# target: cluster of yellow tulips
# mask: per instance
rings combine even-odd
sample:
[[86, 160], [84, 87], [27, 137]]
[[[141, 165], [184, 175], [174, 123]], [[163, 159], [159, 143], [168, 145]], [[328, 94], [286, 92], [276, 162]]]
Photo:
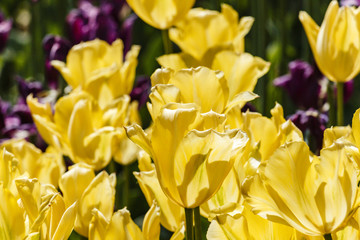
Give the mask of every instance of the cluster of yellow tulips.
[[[171, 239], [201, 239], [203, 232], [209, 240], [232, 239], [360, 239], [360, 214], [356, 211], [360, 205], [359, 187], [360, 173], [360, 108], [354, 115], [351, 126], [336, 126], [325, 130], [323, 147], [318, 156], [311, 152], [303, 139], [302, 133], [291, 121], [284, 118], [282, 106], [276, 103], [269, 118], [258, 113], [240, 111], [246, 103], [258, 97], [253, 91], [259, 78], [268, 72], [271, 64], [244, 51], [244, 38], [255, 20], [250, 17], [239, 18], [237, 13], [230, 5], [222, 4], [220, 12], [192, 7], [195, 1], [155, 1], [127, 0], [130, 6], [147, 23], [159, 29], [170, 29], [165, 33], [182, 51], [161, 56], [157, 60], [161, 67], [152, 74], [150, 100], [147, 105], [152, 121], [151, 126], [143, 131], [136, 101], [131, 101], [129, 95], [134, 84], [139, 46], [135, 46], [123, 57], [123, 43], [118, 39], [110, 45], [100, 39], [81, 43], [70, 49], [66, 62], [53, 61], [52, 65], [59, 70], [69, 86], [69, 93], [57, 100], [55, 106], [42, 102], [30, 95], [27, 100], [38, 131], [49, 146], [45, 153], [24, 140], [10, 140], [2, 143], [0, 153], [0, 239], [67, 239], [73, 231], [89, 239], [133, 239], [156, 240], [160, 238], [160, 225], [173, 233]], [[322, 25], [318, 27], [304, 11], [299, 16], [303, 24], [318, 66], [329, 79], [338, 82], [350, 80], [360, 72], [360, 9], [341, 7], [334, 0], [329, 7]], [[126, 208], [114, 211], [117, 176], [103, 170], [112, 160], [126, 166], [137, 160], [139, 171], [134, 174], [149, 206], [141, 229], [135, 224]], [[200, 220], [201, 216], [210, 222], [209, 229], [201, 229]], [[69, 158], [75, 164], [67, 168], [62, 156]]]

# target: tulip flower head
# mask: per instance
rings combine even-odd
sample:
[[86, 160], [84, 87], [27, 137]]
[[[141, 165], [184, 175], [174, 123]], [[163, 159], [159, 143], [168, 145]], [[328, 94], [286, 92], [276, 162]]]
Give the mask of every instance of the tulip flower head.
[[71, 43], [65, 39], [59, 36], [49, 35], [47, 35], [43, 40], [43, 46], [45, 53], [46, 58], [45, 59], [45, 76], [49, 87], [53, 89], [57, 89], [58, 85], [58, 76], [59, 74], [57, 70], [51, 65], [51, 61], [54, 60], [65, 61], [67, 55], [71, 47]]
[[99, 240], [103, 239], [114, 240], [118, 239], [129, 240], [159, 240], [160, 236], [160, 209], [154, 201], [144, 218], [141, 230], [131, 218], [130, 213], [126, 208], [119, 210], [112, 215], [111, 219], [107, 219], [98, 209], [94, 208], [92, 212], [93, 217], [90, 223], [89, 232], [89, 240]]
[[135, 123], [139, 123], [139, 120], [136, 102], [130, 103], [130, 97], [126, 95], [114, 101], [103, 109], [98, 104], [90, 95], [82, 91], [75, 91], [70, 94], [59, 99], [56, 104], [54, 114], [49, 104], [41, 104], [30, 95], [27, 99], [29, 105], [36, 125], [39, 132], [46, 142], [58, 150], [65, 155], [69, 156], [73, 162], [84, 162], [98, 170], [106, 166], [112, 158], [122, 164], [128, 164], [136, 159], [137, 146], [130, 141], [126, 136], [123, 126]]
[[167, 29], [177, 23], [181, 19], [185, 17], [188, 12], [195, 2], [195, 0], [157, 0], [153, 1], [131, 0], [127, 0], [127, 2], [137, 15], [144, 21], [148, 24], [154, 27], [162, 30]]
[[336, 142], [328, 148], [323, 148], [320, 153], [320, 157], [314, 156], [310, 158], [310, 154], [308, 146], [303, 142], [294, 142], [284, 145], [277, 149], [272, 156], [261, 164], [257, 172], [254, 176], [249, 177], [242, 183], [242, 192], [245, 197], [247, 203], [251, 206], [254, 213], [269, 220], [289, 225], [304, 234], [314, 236], [321, 236], [332, 233], [342, 229], [352, 217], [359, 206], [358, 197], [358, 187], [359, 171], [356, 162], [358, 154], [349, 152], [346, 146], [340, 142]]
[[123, 43], [119, 38], [110, 45], [104, 41], [97, 39], [90, 41], [81, 43], [71, 48], [67, 57], [66, 63], [56, 60], [50, 62], [62, 75], [68, 84], [74, 89], [81, 89], [91, 94], [103, 106], [115, 99], [125, 94], [130, 94], [135, 78], [135, 72], [137, 64], [137, 56], [140, 50], [140, 46], [132, 46], [131, 50], [125, 55], [125, 61], [123, 61]]
[[145, 150], [154, 160], [157, 174], [161, 187], [166, 195], [176, 203], [182, 207], [187, 208], [194, 208], [199, 206], [210, 198], [217, 192], [233, 165], [235, 159], [235, 155], [244, 147], [247, 141], [246, 135], [241, 131], [236, 129], [220, 132], [213, 130], [221, 128], [225, 120], [225, 116], [214, 112], [200, 114], [199, 107], [194, 104], [185, 104], [172, 103], [163, 106], [154, 121], [151, 134], [151, 139], [137, 124], [126, 128], [127, 134], [129, 138]]
[[[219, 71], [215, 71], [205, 67], [196, 67], [198, 68], [183, 69], [176, 71], [165, 68], [157, 69], [151, 77], [153, 87], [150, 95], [151, 103], [148, 104], [149, 111], [154, 120], [162, 106], [172, 102], [185, 103], [194, 103], [198, 105], [202, 113], [212, 111], [219, 113], [225, 113], [235, 106], [239, 106], [242, 107], [245, 103], [259, 97], [255, 94], [247, 91], [241, 92], [241, 84], [230, 81], [225, 78], [223, 72]], [[204, 79], [206, 79], [207, 88], [204, 88]]]
[[149, 206], [155, 201], [160, 208], [160, 219], [161, 225], [170, 231], [177, 232], [182, 225], [181, 223], [184, 222], [185, 218], [183, 209], [166, 196], [162, 190], [157, 176], [154, 164], [151, 164], [151, 160], [149, 155], [144, 151], [140, 151], [138, 157], [139, 166], [140, 172], [133, 172], [143, 193]]
[[299, 60], [291, 61], [288, 66], [290, 73], [286, 75], [278, 77], [273, 82], [275, 86], [280, 87], [287, 91], [289, 96], [297, 106], [307, 109], [311, 107], [316, 109], [320, 109], [323, 105], [325, 101], [326, 93], [326, 84], [327, 80], [323, 76], [316, 66], [312, 66], [306, 62]]
[[356, 76], [360, 71], [360, 22], [358, 21], [360, 12], [359, 9], [347, 6], [341, 7], [339, 9], [338, 1], [332, 1], [329, 5], [320, 28], [306, 12], [301, 11], [299, 14], [300, 21], [302, 22], [304, 28], [315, 59], [318, 66], [322, 73], [329, 79], [335, 82], [345, 82], [350, 80]]
[[203, 59], [208, 58], [221, 50], [233, 50], [237, 53], [241, 53], [244, 52], [244, 37], [249, 31], [254, 21], [253, 17], [244, 17], [239, 20], [238, 13], [230, 6], [226, 4], [221, 4], [221, 12], [199, 8], [195, 8], [189, 11], [185, 19], [177, 24], [176, 27], [170, 29], [169, 34], [170, 39], [176, 43], [184, 53], [186, 53], [196, 61], [200, 61]]
[[108, 175], [104, 170], [95, 176], [93, 169], [83, 164], [76, 164], [71, 167], [69, 171], [63, 174], [59, 182], [60, 189], [63, 192], [65, 205], [67, 207], [77, 202], [79, 207], [77, 208], [76, 215], [77, 215], [74, 228], [78, 233], [84, 236], [88, 236], [89, 232], [89, 225], [92, 219], [92, 212], [95, 207], [105, 218], [110, 219], [113, 213], [115, 197], [115, 190], [116, 178], [115, 174]]

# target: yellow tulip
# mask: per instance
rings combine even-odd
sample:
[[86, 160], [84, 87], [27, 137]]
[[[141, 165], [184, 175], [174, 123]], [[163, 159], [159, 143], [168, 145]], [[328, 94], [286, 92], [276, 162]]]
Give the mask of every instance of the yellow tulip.
[[222, 185], [217, 193], [213, 197], [203, 204], [202, 204], [200, 209], [203, 216], [210, 220], [211, 220], [217, 216], [231, 212], [236, 211], [240, 211], [242, 208], [242, 201], [243, 201], [241, 193], [241, 182], [239, 181], [237, 172], [235, 168], [233, 167], [225, 179]]
[[354, 114], [353, 116], [352, 123], [353, 136], [355, 140], [356, 145], [359, 147], [360, 147], [360, 107]]
[[322, 73], [329, 79], [336, 82], [345, 82], [354, 78], [360, 71], [360, 33], [359, 10], [352, 7], [346, 6], [339, 8], [337, 1], [331, 1], [327, 10], [323, 21], [320, 28], [306, 12], [300, 11], [299, 18], [302, 23], [315, 59], [318, 66]]
[[161, 29], [166, 29], [174, 25], [180, 20], [185, 17], [187, 13], [194, 4], [196, 0], [168, 0], [164, 1], [158, 0], [153, 1], [133, 0], [127, 0], [127, 2], [137, 15], [144, 21], [148, 24], [156, 28]]
[[345, 228], [339, 231], [334, 234], [332, 234], [332, 239], [337, 240], [357, 239], [360, 239], [360, 232], [358, 228], [359, 227], [360, 219], [359, 209], [354, 215], [355, 224], [347, 224], [347, 226], [345, 226]]
[[104, 41], [97, 39], [90, 41], [81, 43], [75, 46], [68, 52], [66, 65], [64, 62], [56, 60], [52, 61], [51, 63], [62, 75], [68, 84], [74, 89], [81, 89], [89, 93], [98, 101], [100, 106], [105, 106], [113, 100], [125, 94], [130, 94], [133, 87], [135, 76], [135, 71], [137, 64], [137, 58], [140, 48], [139, 46], [133, 46], [127, 54], [125, 58], [125, 62], [123, 62], [123, 42], [119, 39], [115, 41], [110, 45]]
[[[232, 87], [225, 78], [223, 72], [215, 71], [205, 67], [197, 67], [199, 68], [184, 69], [177, 71], [165, 68], [157, 69], [151, 77], [153, 87], [150, 96], [151, 104], [148, 104], [149, 111], [153, 119], [157, 116], [162, 106], [168, 103], [174, 102], [183, 103], [194, 103], [201, 107], [201, 112], [208, 112], [211, 110], [218, 113], [225, 113], [235, 106], [239, 106], [241, 107], [248, 101], [255, 99], [257, 95], [251, 92], [237, 92], [231, 91], [233, 96], [229, 97], [229, 88]], [[206, 87], [205, 87], [204, 79], [206, 79]]]
[[17, 197], [17, 192], [14, 180], [21, 175], [18, 167], [19, 163], [12, 153], [8, 152], [4, 147], [0, 148], [0, 183], [1, 181], [3, 187], [10, 190], [11, 193], [16, 197]]
[[254, 21], [253, 17], [244, 17], [239, 20], [237, 12], [230, 6], [226, 4], [221, 4], [221, 12], [199, 8], [195, 8], [189, 11], [185, 19], [169, 30], [169, 38], [179, 46], [183, 53], [187, 54], [186, 58], [191, 58], [195, 61], [207, 61], [204, 59], [208, 58], [212, 59], [214, 54], [220, 50], [233, 50], [237, 53], [241, 53], [244, 52], [244, 37], [249, 31]]
[[141, 147], [153, 158], [156, 168], [157, 175], [162, 189], [167, 196], [180, 206], [187, 208], [194, 208], [199, 206], [210, 198], [217, 192], [225, 178], [233, 166], [235, 155], [240, 152], [246, 143], [247, 139], [246, 135], [239, 130], [226, 130], [223, 134], [214, 130], [225, 121], [224, 116], [213, 112], [209, 113], [201, 114], [198, 108], [195, 104], [182, 104], [174, 103], [163, 106], [152, 127], [151, 140], [138, 124], [130, 127], [126, 127], [127, 134], [129, 138]]
[[131, 218], [130, 213], [126, 208], [119, 210], [112, 215], [111, 219], [107, 219], [98, 209], [94, 208], [92, 212], [93, 217], [90, 223], [89, 232], [89, 240], [99, 240], [103, 239], [114, 240], [118, 239], [127, 240], [155, 240], [159, 239], [160, 235], [160, 208], [154, 202], [145, 216], [143, 223], [142, 232], [140, 229], [133, 221]]
[[241, 239], [264, 240], [323, 240], [323, 237], [313, 237], [307, 236], [298, 232], [293, 228], [279, 223], [272, 222], [255, 215], [246, 206], [240, 211], [236, 211], [225, 214], [219, 215], [214, 219], [212, 220], [207, 233], [207, 240], [234, 240]]
[[347, 141], [355, 145], [356, 145], [356, 143], [353, 134], [352, 128], [349, 126], [335, 126], [324, 130], [323, 147], [324, 148], [331, 146], [335, 141], [336, 141], [340, 139]]
[[4, 187], [3, 183], [0, 180], [0, 202], [1, 200], [0, 209], [0, 238], [4, 240], [20, 240], [24, 239], [25, 235], [25, 220], [23, 211], [19, 205], [18, 206], [17, 200], [12, 193], [8, 189]]
[[[248, 112], [244, 113], [240, 113], [240, 108], [234, 108], [227, 113], [227, 124], [232, 128], [238, 128], [242, 129], [247, 133], [249, 140], [245, 148], [241, 153], [237, 155], [232, 171], [228, 175], [220, 189], [211, 199], [201, 206], [202, 215], [210, 219], [220, 215], [235, 211], [240, 211], [243, 201], [240, 190], [242, 181], [249, 175], [255, 174], [260, 163], [265, 160], [282, 144], [296, 140], [302, 140], [302, 132], [294, 126], [290, 121], [285, 121], [281, 105], [277, 104], [271, 111], [272, 117], [271, 119], [264, 117], [257, 113]], [[263, 126], [260, 130], [258, 126]]]
[[37, 179], [20, 178], [15, 181], [19, 194], [21, 202], [26, 214], [25, 214], [29, 221], [27, 225], [28, 227], [26, 239], [34, 239], [55, 240], [67, 239], [70, 235], [73, 229], [76, 215], [76, 202], [67, 208], [62, 197], [52, 185], [40, 184]]
[[277, 149], [272, 156], [261, 164], [256, 174], [247, 178], [242, 185], [242, 192], [245, 197], [247, 203], [252, 207], [252, 211], [256, 214], [271, 221], [282, 223], [293, 227], [301, 233], [312, 236], [320, 236], [333, 233], [343, 228], [355, 212], [359, 206], [358, 197], [358, 185], [359, 171], [357, 165], [353, 159], [359, 157], [351, 154], [344, 149], [343, 145], [335, 143], [330, 147], [322, 149], [320, 153], [320, 157], [314, 156], [310, 158], [310, 152], [308, 146], [303, 142], [292, 142]]
[[[238, 181], [242, 182], [245, 176], [250, 174], [251, 175], [257, 171], [257, 169], [261, 162], [268, 159], [278, 147], [285, 143], [295, 141], [299, 141], [303, 140], [302, 132], [290, 121], [285, 121], [283, 114], [283, 110], [281, 105], [277, 103], [275, 107], [271, 111], [272, 117], [270, 118], [265, 117], [258, 113], [250, 112], [241, 113], [241, 109], [237, 107], [227, 113], [227, 124], [229, 124], [230, 128], [239, 128], [246, 132], [246, 133], [249, 138], [249, 144], [241, 157], [235, 164], [239, 177]], [[259, 126], [263, 126], [260, 129]]]
[[161, 188], [159, 181], [156, 174], [155, 168], [151, 162], [150, 156], [146, 153], [142, 151], [138, 158], [140, 172], [133, 172], [136, 178], [149, 206], [151, 206], [154, 200], [156, 201], [160, 208], [160, 217], [161, 225], [170, 231], [175, 232], [182, 227], [182, 222], [184, 222], [185, 218], [183, 209], [177, 205], [165, 195]]
[[74, 227], [75, 231], [84, 236], [88, 236], [90, 222], [92, 218], [92, 210], [96, 208], [108, 219], [112, 216], [113, 212], [115, 197], [115, 192], [116, 178], [114, 174], [109, 175], [104, 171], [95, 176], [94, 172], [90, 167], [80, 164], [76, 164], [70, 168], [70, 170], [64, 174], [59, 181], [59, 185], [64, 197], [65, 205], [67, 207], [77, 201], [78, 205], [76, 216], [75, 226]]
[[211, 69], [223, 71], [228, 83], [229, 87], [229, 97], [233, 98], [237, 93], [247, 91], [253, 91], [257, 83], [258, 79], [264, 75], [269, 71], [270, 67], [270, 63], [265, 61], [259, 57], [255, 57], [248, 53], [243, 53], [239, 55], [232, 51], [222, 51], [215, 55], [215, 57], [211, 66]]
[[218, 70], [223, 71], [228, 83], [230, 92], [230, 99], [237, 93], [245, 91], [253, 91], [258, 79], [268, 72], [271, 64], [258, 57], [255, 57], [248, 53], [237, 54], [233, 51], [225, 50], [214, 54], [214, 57], [210, 59], [206, 58], [209, 63], [201, 62], [195, 63], [190, 63], [175, 54], [162, 56], [158, 58], [158, 61], [162, 67], [169, 68], [178, 71], [185, 68], [204, 66], [208, 67], [214, 70]]
[[125, 95], [113, 101], [108, 105], [102, 108], [98, 105], [96, 100], [86, 92], [80, 91], [76, 91], [59, 99], [56, 104], [54, 114], [48, 115], [43, 114], [42, 107], [31, 95], [26, 99], [30, 109], [35, 123], [39, 132], [46, 142], [65, 155], [69, 156], [74, 163], [83, 162], [92, 166], [97, 170], [104, 168], [113, 158], [118, 162], [122, 164], [128, 164], [136, 160], [136, 156], [138, 149], [126, 136], [123, 126], [128, 125], [135, 122], [139, 124], [139, 118], [137, 110], [137, 104], [130, 103], [130, 97]]
[[44, 154], [42, 151], [32, 144], [23, 139], [11, 139], [2, 143], [1, 146], [6, 148], [9, 152], [13, 153], [19, 162], [18, 167], [20, 174], [27, 173], [29, 174], [29, 178], [36, 178], [42, 183], [47, 183], [57, 187], [59, 178], [65, 171], [65, 165], [62, 158], [62, 155], [53, 148], [49, 146]]

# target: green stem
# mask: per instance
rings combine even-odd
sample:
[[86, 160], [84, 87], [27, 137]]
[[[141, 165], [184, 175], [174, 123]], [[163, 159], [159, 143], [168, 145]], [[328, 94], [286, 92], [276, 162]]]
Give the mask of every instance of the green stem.
[[344, 124], [344, 83], [342, 82], [338, 82], [336, 83], [337, 89], [337, 125], [339, 126], [343, 126]]
[[327, 93], [327, 101], [329, 105], [329, 120], [328, 127], [334, 126], [336, 121], [336, 115], [335, 104], [334, 89], [334, 85], [330, 83], [328, 84]]
[[193, 237], [193, 209], [185, 208], [186, 227], [186, 240], [194, 240]]
[[164, 49], [165, 54], [169, 54], [173, 52], [172, 45], [172, 44], [169, 37], [168, 31], [166, 28], [165, 30], [161, 30], [163, 43]]
[[125, 165], [123, 165], [123, 175], [124, 179], [123, 192], [123, 197], [122, 195], [123, 203], [123, 207], [128, 206], [129, 198], [129, 166]]
[[331, 233], [327, 233], [329, 234], [325, 234], [324, 237], [325, 240], [332, 240], [332, 238]]
[[195, 230], [195, 240], [202, 240], [201, 222], [200, 215], [200, 208], [198, 207], [197, 206], [194, 210], [194, 214]]

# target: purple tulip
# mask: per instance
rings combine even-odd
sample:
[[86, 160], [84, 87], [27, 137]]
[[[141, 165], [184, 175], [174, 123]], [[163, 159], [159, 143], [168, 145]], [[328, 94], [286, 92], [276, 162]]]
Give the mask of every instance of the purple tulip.
[[73, 44], [77, 44], [83, 41], [87, 41], [92, 40], [98, 38], [106, 41], [111, 44], [118, 36], [118, 31], [116, 19], [113, 18], [108, 8], [101, 8], [95, 6], [91, 3], [87, 1], [81, 1], [78, 8], [71, 10], [67, 17], [67, 22], [70, 32], [70, 37]]
[[52, 35], [47, 35], [43, 40], [43, 46], [45, 53], [45, 77], [48, 84], [49, 88], [53, 89], [57, 89], [58, 85], [58, 80], [59, 74], [57, 70], [53, 67], [51, 66], [51, 62], [52, 60], [56, 60], [65, 61], [67, 55], [71, 47], [71, 43], [67, 40], [61, 37]]
[[[66, 21], [68, 26], [70, 38], [72, 44], [77, 44], [83, 41], [89, 41], [98, 38], [107, 42], [110, 44], [118, 38], [122, 39], [124, 43], [124, 56], [130, 48], [132, 39], [132, 31], [134, 23], [136, 19], [136, 15], [131, 15], [124, 20], [122, 14], [124, 11], [125, 7], [128, 7], [124, 0], [108, 1], [101, 1], [100, 6], [99, 7], [95, 6], [89, 1], [84, 0], [79, 2], [78, 8], [71, 10], [67, 17]], [[122, 25], [118, 24], [123, 21]]]
[[341, 6], [360, 6], [360, 0], [341, 0], [340, 2]]
[[124, 44], [124, 54], [125, 54], [130, 50], [132, 43], [133, 27], [135, 22], [138, 17], [134, 14], [131, 14], [123, 23], [121, 30], [120, 28], [120, 33], [119, 35], [122, 40], [123, 40]]
[[[33, 94], [34, 97], [38, 97], [40, 102], [43, 98], [39, 98], [43, 93], [43, 88], [41, 82], [30, 82], [26, 81], [20, 77], [16, 78], [18, 85], [19, 97], [17, 102], [13, 107], [9, 103], [0, 99], [0, 143], [5, 140], [13, 138], [24, 138], [30, 141], [36, 145], [39, 149], [45, 150], [46, 144], [43, 140], [38, 133], [35, 125], [32, 118], [29, 108], [26, 103], [26, 98], [29, 94]], [[55, 99], [52, 100], [55, 102]]]
[[327, 81], [316, 67], [312, 66], [305, 62], [300, 60], [296, 60], [289, 63], [289, 67], [290, 73], [286, 75], [278, 77], [273, 81], [274, 85], [282, 88], [286, 90], [293, 101], [297, 105], [301, 108], [307, 109], [310, 108], [320, 109], [325, 102], [326, 92], [326, 84], [323, 83]]
[[33, 94], [34, 97], [38, 97], [37, 96], [40, 92], [44, 91], [44, 89], [41, 82], [34, 81], [32, 82], [27, 81], [19, 76], [18, 77], [17, 75], [16, 80], [18, 84], [18, 91], [20, 95], [20, 97], [18, 101], [19, 102], [25, 103], [26, 101], [26, 99], [29, 94]]
[[12, 20], [5, 20], [4, 16], [0, 11], [0, 51], [1, 53], [4, 49], [6, 45], [6, 43], [8, 39], [10, 31], [12, 27]]
[[323, 134], [326, 128], [326, 125], [328, 121], [328, 117], [326, 114], [322, 113], [315, 109], [312, 108], [305, 111], [301, 110], [299, 110], [294, 114], [289, 117], [289, 118], [302, 132], [304, 136], [304, 137], [310, 139], [307, 137], [310, 133], [311, 137], [310, 138], [314, 140], [315, 149], [320, 150], [322, 146], [323, 138]]
[[144, 106], [148, 99], [150, 91], [151, 86], [151, 82], [149, 77], [145, 76], [141, 76], [137, 78], [136, 83], [131, 93], [130, 94], [131, 99], [133, 100], [137, 100], [139, 103], [139, 107], [140, 109], [143, 105]]

